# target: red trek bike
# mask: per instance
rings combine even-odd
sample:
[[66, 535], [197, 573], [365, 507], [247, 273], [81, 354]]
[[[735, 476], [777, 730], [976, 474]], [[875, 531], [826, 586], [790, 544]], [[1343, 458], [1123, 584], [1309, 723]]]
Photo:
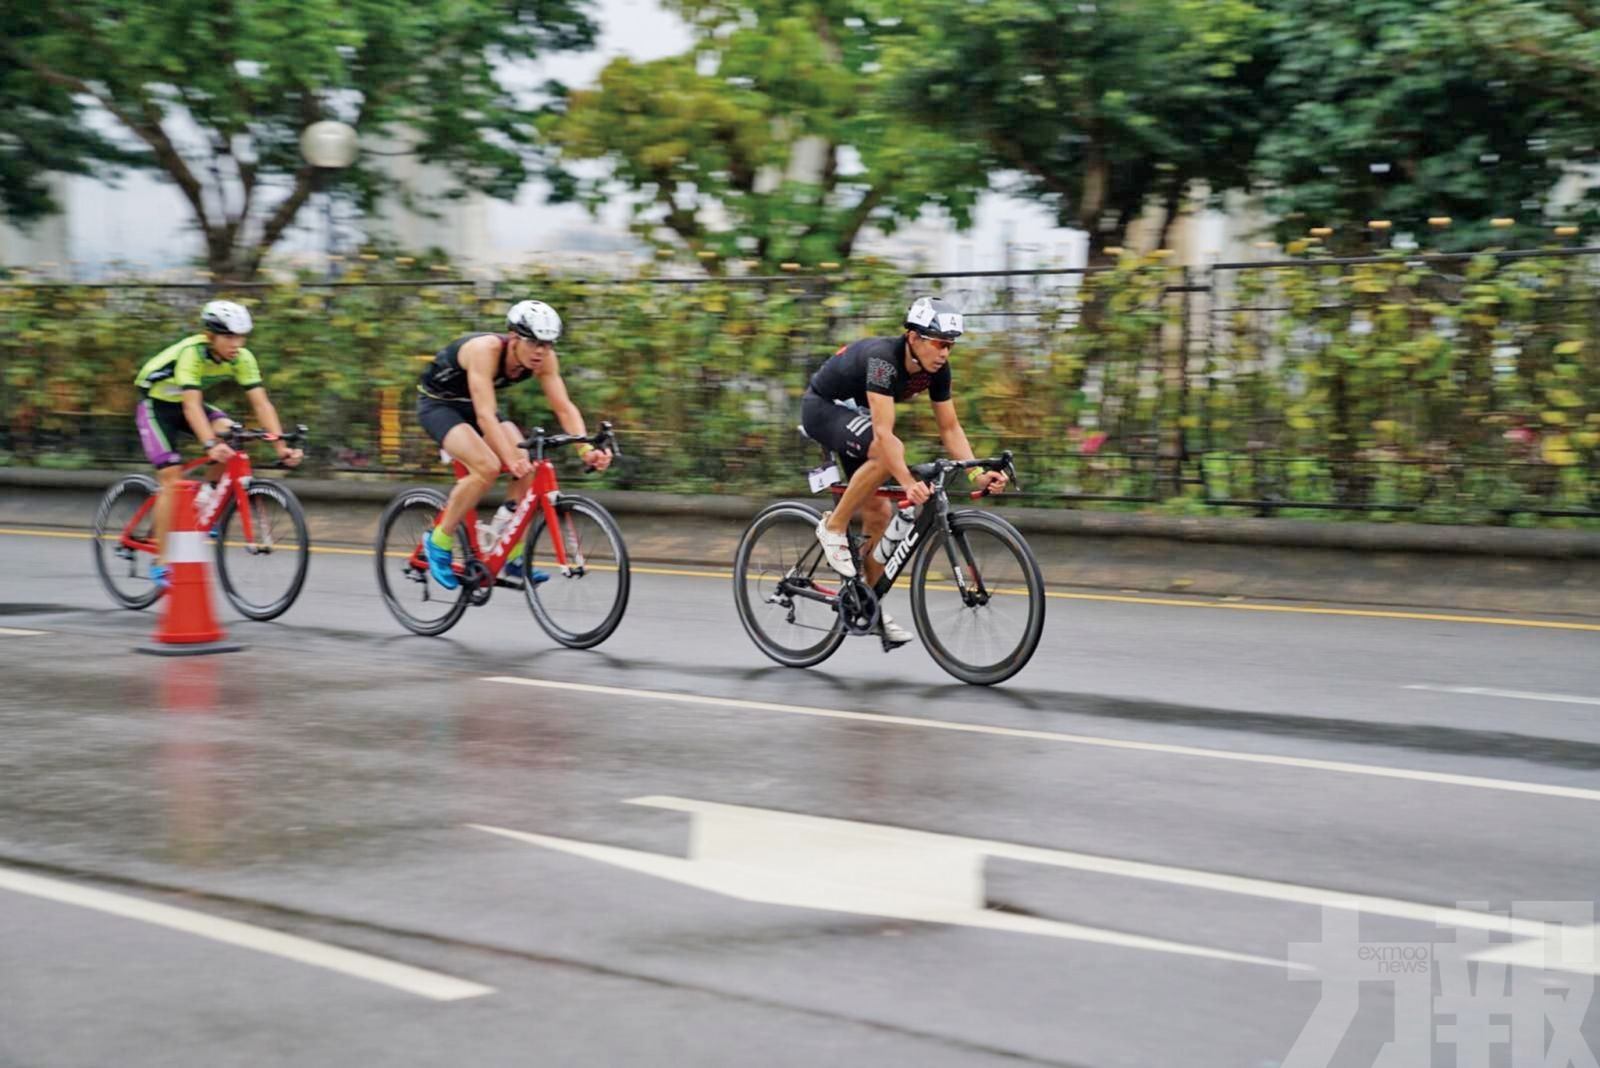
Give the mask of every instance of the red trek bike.
[[[309, 536], [303, 508], [291, 490], [280, 482], [255, 477], [244, 442], [273, 439], [269, 432], [235, 425], [224, 439], [236, 450], [216, 482], [216, 490], [199, 509], [200, 529], [209, 531], [216, 547], [216, 567], [219, 584], [232, 606], [248, 619], [263, 621], [279, 617], [293, 604], [304, 584], [309, 560]], [[97, 571], [108, 593], [120, 606], [138, 610], [155, 603], [161, 592], [148, 573], [155, 560], [154, 507], [160, 484], [148, 474], [125, 475], [108, 489], [95, 512], [92, 548]], [[291, 445], [302, 445], [309, 433], [303, 425], [281, 437]], [[204, 457], [182, 465], [186, 473], [211, 462]]]
[[[535, 428], [519, 446], [532, 452], [534, 477], [511, 519], [491, 544], [484, 544], [476, 522], [464, 522], [456, 528], [453, 570], [461, 585], [448, 591], [431, 579], [422, 541], [431, 533], [447, 503], [447, 493], [427, 486], [405, 490], [390, 501], [381, 517], [375, 546], [378, 583], [387, 607], [400, 623], [418, 635], [437, 636], [452, 628], [470, 606], [487, 604], [496, 587], [521, 589], [536, 620], [552, 639], [571, 648], [590, 648], [604, 641], [619, 625], [627, 603], [630, 581], [628, 554], [616, 521], [599, 502], [560, 490], [554, 465], [545, 457], [546, 450], [586, 442], [620, 455], [610, 422], [593, 435], [546, 435], [542, 428]], [[504, 577], [510, 552], [521, 541], [524, 579]], [[457, 479], [468, 474], [462, 463], [454, 462]]]

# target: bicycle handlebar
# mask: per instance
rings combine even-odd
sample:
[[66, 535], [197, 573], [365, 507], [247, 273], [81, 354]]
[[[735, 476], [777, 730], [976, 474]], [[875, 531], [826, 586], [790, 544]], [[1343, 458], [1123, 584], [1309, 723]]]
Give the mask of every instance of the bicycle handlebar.
[[242, 424], [234, 423], [227, 435], [230, 445], [235, 445], [241, 442], [256, 440], [281, 440], [291, 444], [297, 444], [308, 438], [310, 430], [304, 425], [299, 425], [292, 431], [277, 435], [260, 428], [247, 428]]
[[[910, 466], [909, 470], [917, 481], [935, 483], [942, 489], [954, 473], [961, 470], [978, 469], [1001, 471], [1020, 489], [1020, 482], [1016, 474], [1012, 450], [1005, 450], [999, 456], [966, 460], [954, 460], [945, 458]], [[969, 496], [974, 499], [989, 495], [989, 489], [972, 491]]]
[[622, 452], [616, 441], [613, 425], [608, 421], [603, 421], [598, 431], [589, 435], [560, 434], [547, 435], [542, 427], [533, 428], [525, 439], [519, 443], [519, 447], [533, 451], [536, 459], [542, 459], [546, 449], [582, 443], [589, 443], [600, 449], [608, 449], [614, 457], [621, 456]]

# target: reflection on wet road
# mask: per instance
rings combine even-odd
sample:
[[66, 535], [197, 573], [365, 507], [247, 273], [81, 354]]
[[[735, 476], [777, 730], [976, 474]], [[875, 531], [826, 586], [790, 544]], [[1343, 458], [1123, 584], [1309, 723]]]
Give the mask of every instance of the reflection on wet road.
[[[232, 1063], [527, 1063], [725, 1063], [1222, 1065], [1282, 1063], [1313, 1023], [1342, 961], [1378, 946], [1425, 946], [1443, 976], [1454, 944], [1474, 968], [1503, 967], [1513, 1002], [1598, 1049], [1600, 1010], [1575, 1003], [1592, 986], [1600, 755], [1593, 631], [1456, 622], [1430, 613], [1201, 612], [1160, 599], [1055, 599], [1037, 658], [1009, 685], [988, 691], [954, 684], [915, 646], [889, 654], [852, 640], [821, 669], [773, 668], [739, 629], [726, 577], [642, 568], [622, 629], [590, 653], [554, 647], [515, 596], [491, 600], [441, 640], [398, 633], [359, 554], [318, 555], [301, 603], [269, 625], [221, 616], [243, 653], [166, 661], [133, 655], [155, 618], [109, 607], [80, 543], [3, 536], [15, 566], [0, 604], [0, 739], [0, 1063], [210, 1063], [222, 1042]], [[1348, 1063], [1368, 1063], [1395, 1032], [1393, 1014], [1365, 1002], [1346, 1025]], [[421, 977], [461, 996], [427, 997], [325, 961]], [[1350, 945], [1334, 941], [1339, 913], [1361, 915]], [[1377, 973], [1409, 1007], [1416, 988]]]

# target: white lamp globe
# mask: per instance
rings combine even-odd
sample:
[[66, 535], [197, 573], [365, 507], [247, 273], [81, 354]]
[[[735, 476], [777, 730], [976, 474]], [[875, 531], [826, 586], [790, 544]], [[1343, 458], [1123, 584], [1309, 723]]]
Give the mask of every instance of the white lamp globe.
[[300, 142], [302, 153], [307, 162], [318, 168], [346, 168], [354, 162], [357, 152], [357, 133], [350, 125], [329, 119], [309, 124], [301, 133]]

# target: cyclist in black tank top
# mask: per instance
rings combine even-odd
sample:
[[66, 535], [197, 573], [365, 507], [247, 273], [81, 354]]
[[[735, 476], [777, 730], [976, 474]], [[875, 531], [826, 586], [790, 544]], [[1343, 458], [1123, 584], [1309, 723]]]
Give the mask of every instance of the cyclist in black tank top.
[[465, 344], [477, 338], [486, 337], [497, 339], [501, 347], [492, 386], [497, 391], [532, 376], [531, 373], [510, 377], [505, 366], [505, 349], [510, 345], [514, 335], [482, 332], [466, 335], [456, 339], [438, 352], [420, 379], [419, 392], [424, 396], [440, 400], [470, 400], [467, 384], [467, 375], [459, 360], [460, 349]]
[[[513, 477], [509, 500], [519, 499], [531, 481], [533, 470], [528, 452], [518, 447], [523, 432], [496, 410], [496, 391], [537, 378], [562, 430], [579, 436], [587, 433], [581, 412], [568, 396], [554, 346], [561, 333], [561, 320], [554, 310], [540, 301], [521, 301], [508, 311], [509, 334], [475, 333], [454, 340], [437, 354], [419, 380], [418, 417], [430, 436], [469, 470], [457, 483], [426, 546], [433, 579], [449, 590], [460, 585], [450, 566], [454, 530], [471, 513], [505, 467]], [[603, 471], [610, 463], [612, 453], [584, 444], [577, 447], [587, 467]]]

